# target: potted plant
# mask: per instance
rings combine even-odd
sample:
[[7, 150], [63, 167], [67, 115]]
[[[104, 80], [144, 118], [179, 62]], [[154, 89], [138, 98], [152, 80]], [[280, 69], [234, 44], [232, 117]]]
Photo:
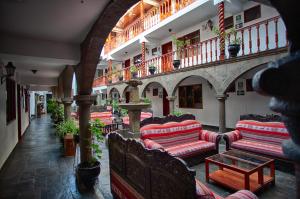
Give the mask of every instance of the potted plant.
[[154, 74], [156, 70], [156, 66], [153, 64], [151, 64], [148, 68], [149, 71], [151, 75], [155, 75]]
[[180, 65], [181, 64], [180, 59], [181, 52], [184, 47], [186, 44], [187, 43], [183, 40], [181, 40], [177, 39], [175, 35], [172, 36], [172, 41], [173, 43], [176, 47], [175, 55], [174, 56], [173, 65], [175, 69], [178, 69]]
[[130, 70], [132, 78], [137, 78], [138, 70], [138, 68], [134, 65], [133, 64], [130, 68]]
[[79, 164], [78, 165], [76, 169], [77, 179], [80, 185], [84, 185], [84, 188], [88, 190], [92, 189], [95, 184], [96, 180], [97, 180], [101, 170], [100, 165], [101, 165], [99, 160], [101, 159], [102, 155], [102, 151], [99, 145], [101, 143], [104, 141], [103, 131], [104, 123], [103, 123], [98, 119], [95, 120], [90, 122], [90, 130], [92, 135], [92, 139], [90, 145], [88, 146], [92, 149], [92, 153], [88, 159], [88, 160]]
[[144, 98], [143, 101], [145, 103], [151, 104], [151, 100], [148, 98]]
[[56, 104], [52, 112], [52, 116], [51, 117], [55, 125], [57, 125], [61, 123], [62, 121], [63, 123], [64, 117], [64, 109], [63, 105], [56, 103]]
[[[228, 46], [228, 51], [230, 55], [230, 57], [236, 57], [240, 50], [240, 47], [241, 39], [235, 35], [237, 35], [237, 32], [235, 28], [231, 28], [229, 32], [226, 32], [222, 35], [219, 29], [215, 27], [213, 27], [213, 32], [220, 38], [224, 38], [224, 39], [228, 38], [228, 35], [234, 35], [234, 39], [232, 40], [230, 40], [230, 44]], [[225, 48], [225, 46], [220, 46], [220, 48]]]
[[64, 121], [57, 125], [57, 134], [63, 144], [64, 137], [68, 134], [75, 135], [73, 134], [78, 134], [78, 128], [74, 120], [66, 120], [68, 121]]
[[184, 114], [182, 112], [178, 110], [175, 110], [170, 114], [178, 117], [182, 115]]

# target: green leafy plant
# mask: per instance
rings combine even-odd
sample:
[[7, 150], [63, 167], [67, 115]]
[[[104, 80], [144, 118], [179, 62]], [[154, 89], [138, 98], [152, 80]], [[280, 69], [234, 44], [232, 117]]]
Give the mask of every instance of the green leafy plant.
[[153, 64], [152, 64], [147, 67], [150, 69], [156, 70], [156, 66]]
[[133, 73], [137, 73], [138, 71], [138, 70], [137, 66], [133, 65], [131, 66], [130, 67], [130, 72]]
[[47, 101], [47, 112], [52, 114], [54, 110], [58, 107], [58, 104], [56, 100], [52, 99], [51, 99]]
[[64, 106], [62, 104], [58, 104], [57, 102], [57, 106], [55, 106], [52, 112], [52, 114], [51, 118], [52, 118], [54, 123], [57, 124], [61, 123], [62, 121], [63, 123], [64, 117]]
[[119, 104], [117, 100], [115, 99], [113, 100], [112, 101], [112, 107], [114, 110], [118, 110], [119, 106]]
[[93, 151], [93, 155], [94, 155], [89, 163], [91, 164], [89, 165], [94, 165], [97, 161], [101, 159], [102, 155], [102, 151], [99, 145], [101, 143], [104, 141], [103, 131], [103, 127], [106, 125], [104, 123], [99, 120], [101, 119], [95, 119], [94, 121], [90, 121], [90, 130], [92, 134], [92, 141], [90, 147], [91, 147]]
[[175, 35], [172, 35], [172, 43], [175, 44], [176, 48], [176, 53], [177, 59], [178, 59], [181, 53], [180, 53], [182, 49], [183, 49], [185, 45], [189, 45], [189, 41], [186, 41], [178, 39]]
[[172, 115], [174, 115], [178, 117], [179, 116], [183, 115], [183, 113], [182, 112], [178, 110], [174, 110], [171, 114]]
[[121, 109], [121, 116], [123, 116], [123, 117], [128, 115], [128, 110], [126, 109]]
[[57, 134], [60, 138], [64, 138], [64, 136], [68, 134], [72, 134], [73, 135], [78, 134], [79, 129], [76, 124], [74, 120], [66, 120], [68, 121], [64, 121], [57, 125]]
[[151, 100], [148, 98], [144, 98], [143, 101], [145, 103], [151, 104]]
[[235, 28], [231, 28], [230, 30], [226, 32], [226, 31], [222, 34], [220, 30], [218, 29], [220, 28], [214, 27], [213, 27], [212, 31], [220, 38], [224, 38], [224, 39], [228, 38], [229, 35], [234, 35], [234, 37], [231, 41], [230, 39], [230, 44], [239, 44], [241, 43], [241, 39], [235, 35], [237, 35], [237, 32]]

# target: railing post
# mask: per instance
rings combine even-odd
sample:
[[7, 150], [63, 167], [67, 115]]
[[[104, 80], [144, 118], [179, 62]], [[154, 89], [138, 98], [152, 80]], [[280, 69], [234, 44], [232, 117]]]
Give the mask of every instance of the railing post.
[[218, 5], [218, 11], [219, 23], [220, 39], [220, 60], [224, 60], [225, 58], [225, 34], [224, 17], [225, 19], [224, 12], [224, 2], [220, 2]]
[[142, 72], [141, 70], [141, 74], [142, 78], [144, 76], [146, 76], [145, 60], [145, 58], [146, 54], [145, 56], [146, 44], [144, 40], [141, 44], [142, 44], [142, 49], [141, 47], [142, 53], [141, 68]]

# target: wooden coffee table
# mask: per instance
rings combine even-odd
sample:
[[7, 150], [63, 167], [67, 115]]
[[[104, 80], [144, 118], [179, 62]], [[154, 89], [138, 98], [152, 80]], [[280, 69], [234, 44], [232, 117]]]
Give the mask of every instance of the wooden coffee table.
[[[255, 192], [261, 189], [270, 184], [275, 184], [275, 175], [274, 160], [234, 149], [222, 153], [211, 156], [205, 159], [206, 173], [206, 180], [208, 183], [210, 179], [211, 180], [222, 185], [231, 189], [236, 190], [246, 189]], [[210, 173], [210, 164], [213, 164], [217, 166], [216, 170]], [[263, 173], [268, 169], [269, 170], [268, 175]]]

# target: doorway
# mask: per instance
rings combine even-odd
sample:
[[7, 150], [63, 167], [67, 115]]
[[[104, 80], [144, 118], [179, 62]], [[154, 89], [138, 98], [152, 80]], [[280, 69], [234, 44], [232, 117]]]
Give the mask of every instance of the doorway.
[[173, 57], [172, 54], [172, 42], [168, 42], [168, 43], [162, 45], [162, 71], [165, 72], [170, 71], [172, 68]]
[[170, 114], [169, 104], [169, 100], [167, 98], [168, 95], [165, 89], [163, 89], [163, 116], [166, 116]]
[[17, 88], [17, 110], [18, 126], [18, 141], [20, 141], [22, 136], [22, 125], [21, 125], [22, 123], [21, 118], [22, 120], [21, 115], [21, 107], [22, 97], [21, 99], [22, 95], [21, 96], [22, 89], [21, 87], [18, 83]]
[[126, 60], [125, 59], [124, 68], [128, 70], [125, 70], [125, 80], [129, 80], [130, 78], [130, 68], [129, 70], [130, 66], [130, 59]]

